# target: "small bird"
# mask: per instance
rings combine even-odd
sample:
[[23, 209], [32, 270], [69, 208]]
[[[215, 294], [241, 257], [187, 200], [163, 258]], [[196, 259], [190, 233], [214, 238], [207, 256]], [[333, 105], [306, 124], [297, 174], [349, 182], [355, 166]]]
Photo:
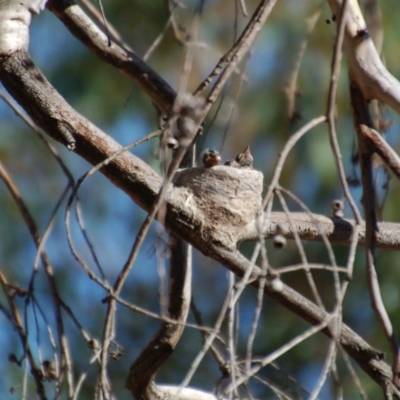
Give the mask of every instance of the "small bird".
[[241, 168], [253, 168], [253, 158], [250, 152], [250, 148], [248, 145], [243, 152], [236, 157], [236, 162], [239, 164]]
[[244, 151], [240, 154], [233, 160], [229, 160], [224, 163], [224, 165], [229, 166], [236, 168], [248, 168], [252, 169], [253, 167], [253, 158], [251, 155], [249, 146], [247, 146]]
[[58, 378], [56, 368], [53, 362], [48, 360], [43, 361], [44, 379], [50, 381], [55, 380]]
[[214, 166], [219, 165], [219, 164], [221, 160], [220, 154], [216, 151], [212, 149], [206, 149], [203, 154], [202, 158], [203, 166], [207, 168], [213, 167]]

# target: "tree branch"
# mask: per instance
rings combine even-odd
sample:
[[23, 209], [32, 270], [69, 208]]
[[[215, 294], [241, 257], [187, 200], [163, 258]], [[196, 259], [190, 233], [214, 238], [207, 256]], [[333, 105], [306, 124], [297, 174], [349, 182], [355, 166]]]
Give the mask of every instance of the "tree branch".
[[[383, 301], [376, 269], [376, 236], [378, 231], [375, 198], [376, 200], [373, 173], [372, 160], [373, 150], [365, 139], [362, 132], [365, 128], [372, 127], [372, 121], [370, 117], [367, 103], [357, 85], [351, 81], [350, 86], [351, 102], [353, 110], [353, 117], [356, 130], [363, 190], [363, 202], [366, 219], [366, 245], [365, 249], [367, 278], [368, 282], [372, 305], [380, 322], [391, 348], [393, 360], [392, 362], [393, 380], [394, 385], [399, 386], [400, 358], [399, 344], [391, 322]], [[383, 388], [386, 394], [388, 389], [386, 384]]]
[[65, 25], [72, 34], [101, 60], [113, 66], [122, 72], [134, 81], [152, 100], [161, 111], [166, 115], [170, 114], [176, 95], [175, 91], [153, 69], [130, 50], [121, 47], [115, 43], [107, 44], [108, 40], [106, 36], [83, 11], [82, 9], [71, 0], [49, 0], [46, 7], [55, 14]]
[[[72, 109], [48, 82], [32, 62], [26, 52], [21, 51], [0, 59], [0, 78], [6, 88], [22, 106], [37, 124], [56, 140], [66, 143], [60, 127], [67, 128], [76, 141], [75, 152], [92, 164], [96, 164], [109, 157], [121, 147], [117, 143]], [[189, 201], [187, 187], [173, 187], [166, 194], [167, 211], [165, 221], [161, 221], [171, 232], [194, 246], [203, 253], [219, 262], [239, 276], [243, 276], [246, 271], [252, 267], [251, 262], [244, 257], [233, 247], [222, 242], [220, 237], [201, 210], [187, 205]], [[142, 161], [130, 153], [124, 153], [102, 168], [101, 172], [126, 193], [142, 208], [149, 212], [162, 184], [162, 179]], [[339, 337], [339, 342], [346, 350], [377, 383], [382, 385], [384, 381], [391, 381], [391, 369], [382, 359], [382, 353], [372, 348], [348, 327], [343, 324]], [[275, 290], [275, 285], [266, 285], [265, 290], [266, 294], [275, 299], [288, 309], [312, 324], [318, 324], [326, 318], [326, 314], [310, 301], [282, 283], [281, 290]], [[263, 276], [261, 270], [255, 266], [252, 273], [253, 285], [257, 286], [259, 281]], [[205, 169], [200, 168], [198, 173], [204, 173]], [[325, 334], [329, 335], [329, 329], [325, 329]], [[394, 386], [393, 391], [397, 393]]]
[[[369, 34], [357, 0], [349, 0], [348, 3], [346, 17], [346, 24], [344, 40], [344, 45], [349, 65], [351, 79], [356, 82], [358, 86], [367, 100], [377, 99], [387, 104], [400, 114], [400, 83], [386, 68], [383, 64]], [[334, 16], [339, 20], [342, 0], [328, 0], [329, 5]]]
[[367, 146], [380, 156], [387, 166], [400, 180], [400, 158], [398, 155], [380, 134], [374, 129], [365, 125], [360, 125], [359, 133], [361, 134], [364, 141], [366, 142]]
[[155, 376], [161, 366], [171, 355], [183, 332], [190, 305], [191, 293], [191, 265], [188, 251], [188, 247], [184, 241], [172, 238], [173, 242], [171, 245], [171, 258], [170, 262], [171, 268], [170, 278], [169, 307], [169, 317], [176, 320], [178, 323], [163, 322], [159, 330], [155, 336], [137, 358], [131, 367], [126, 383], [127, 387], [135, 397], [145, 400], [168, 399], [167, 395], [164, 389], [154, 383]]
[[[306, 240], [322, 242], [324, 236], [333, 244], [350, 245], [356, 222], [355, 220], [346, 219], [337, 217], [330, 217], [322, 215], [303, 212], [291, 212], [290, 219], [296, 227], [296, 231], [302, 240]], [[379, 231], [376, 236], [377, 242], [377, 248], [387, 250], [400, 250], [400, 224], [388, 222], [380, 222], [378, 225]], [[263, 236], [267, 239], [271, 239], [280, 232], [278, 225], [284, 226], [284, 236], [288, 239], [293, 239], [294, 235], [290, 227], [290, 222], [284, 212], [271, 212], [267, 220], [268, 214], [265, 214], [264, 219], [267, 221], [264, 226], [262, 232]], [[259, 233], [256, 223], [249, 226], [239, 241], [252, 241], [259, 239]], [[365, 223], [362, 223], [359, 231], [358, 246], [365, 246]]]

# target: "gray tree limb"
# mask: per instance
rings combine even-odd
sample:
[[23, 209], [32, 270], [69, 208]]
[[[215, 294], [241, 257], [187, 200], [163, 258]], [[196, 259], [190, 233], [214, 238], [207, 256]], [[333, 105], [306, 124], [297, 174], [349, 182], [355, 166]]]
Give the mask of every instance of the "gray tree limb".
[[[351, 79], [356, 82], [358, 86], [367, 100], [377, 99], [393, 108], [396, 112], [400, 114], [400, 83], [386, 68], [383, 64], [371, 38], [359, 5], [358, 0], [348, 0], [344, 41], [344, 46], [349, 66]], [[329, 5], [334, 16], [338, 19], [340, 15], [340, 9], [342, 4], [342, 0], [328, 0]]]
[[[22, 51], [0, 58], [0, 78], [6, 88], [41, 128], [57, 141], [66, 144], [63, 129], [67, 129], [76, 141], [75, 152], [94, 165], [111, 156], [120, 149], [120, 145], [71, 108], [34, 65], [26, 52]], [[214, 225], [205, 217], [204, 210], [208, 208], [206, 203], [203, 208], [188, 206], [188, 193], [186, 187], [172, 187], [166, 194], [167, 210], [166, 217], [163, 223], [175, 235], [185, 240], [206, 255], [216, 260], [239, 276], [243, 276], [248, 269], [254, 266], [236, 249], [234, 241], [230, 243], [223, 240], [214, 229]], [[145, 163], [130, 153], [123, 153], [108, 164], [100, 171], [126, 193], [143, 209], [149, 211], [161, 187], [162, 179]], [[339, 336], [340, 344], [378, 384], [385, 386], [389, 385], [393, 393], [400, 394], [397, 388], [391, 384], [391, 369], [383, 360], [382, 353], [368, 345], [365, 341], [344, 324]], [[326, 314], [313, 303], [283, 283], [277, 291], [274, 285], [266, 285], [265, 290], [266, 294], [275, 299], [286, 308], [312, 324], [318, 324], [326, 318]], [[258, 266], [252, 269], [252, 285], [257, 286], [262, 274]], [[329, 336], [329, 328], [323, 332]]]

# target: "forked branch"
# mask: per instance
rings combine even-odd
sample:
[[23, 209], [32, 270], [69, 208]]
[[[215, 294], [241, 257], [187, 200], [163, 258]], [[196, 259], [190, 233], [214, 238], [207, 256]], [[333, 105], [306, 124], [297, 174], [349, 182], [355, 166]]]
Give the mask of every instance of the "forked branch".
[[[51, 136], [62, 143], [66, 143], [59, 126], [66, 125], [77, 142], [75, 152], [94, 165], [110, 156], [121, 147], [115, 141], [73, 110], [55, 90], [35, 66], [25, 52], [18, 52], [10, 56], [0, 58], [0, 78], [7, 89], [35, 121], [42, 128]], [[234, 247], [223, 244], [204, 218], [197, 212], [188, 206], [187, 193], [184, 188], [172, 188], [166, 195], [167, 208], [166, 219], [162, 221], [171, 232], [194, 246], [206, 255], [221, 263], [239, 276], [243, 276], [248, 269], [252, 267], [251, 262], [241, 255]], [[101, 172], [126, 193], [142, 208], [149, 211], [161, 187], [162, 179], [142, 161], [130, 153], [124, 153], [104, 167]], [[340, 344], [362, 367], [372, 378], [380, 384], [391, 379], [391, 369], [382, 359], [382, 354], [368, 345], [347, 326], [343, 325], [339, 337]], [[312, 324], [318, 324], [326, 318], [324, 312], [311, 302], [285, 285], [278, 291], [274, 290], [274, 286], [267, 285], [264, 292], [278, 301], [286, 308]], [[261, 270], [253, 267], [252, 281], [255, 286], [263, 276]], [[391, 387], [392, 391], [397, 393], [395, 387]], [[329, 335], [329, 329], [324, 332]]]

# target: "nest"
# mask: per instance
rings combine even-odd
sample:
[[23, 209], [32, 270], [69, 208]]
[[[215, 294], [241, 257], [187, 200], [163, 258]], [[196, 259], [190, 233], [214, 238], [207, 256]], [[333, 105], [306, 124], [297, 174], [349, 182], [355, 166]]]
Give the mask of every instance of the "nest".
[[216, 166], [211, 168], [191, 168], [177, 171], [173, 182], [175, 187], [185, 188], [187, 199], [187, 206], [204, 222], [202, 231], [210, 230], [212, 235], [224, 244], [230, 247], [235, 246], [250, 225], [254, 225], [256, 217], [261, 210], [263, 183], [263, 174], [258, 171], [244, 168], [240, 169], [227, 166]]

